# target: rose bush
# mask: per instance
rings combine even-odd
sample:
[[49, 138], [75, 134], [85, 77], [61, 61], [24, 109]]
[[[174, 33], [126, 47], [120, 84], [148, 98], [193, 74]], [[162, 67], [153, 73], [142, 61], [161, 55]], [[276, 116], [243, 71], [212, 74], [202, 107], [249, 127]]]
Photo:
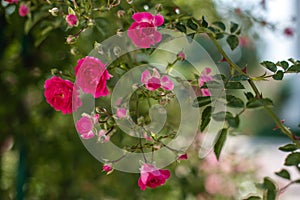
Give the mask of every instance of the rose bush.
[[[65, 39], [70, 48], [70, 53], [60, 59], [65, 59], [74, 56], [61, 66], [73, 65], [75, 59], [80, 58], [73, 70], [51, 70], [54, 76], [44, 82], [44, 94], [47, 103], [56, 110], [66, 114], [73, 114], [80, 110], [84, 99], [88, 95], [96, 98], [97, 106], [89, 113], [84, 113], [75, 119], [75, 127], [82, 139], [92, 139], [87, 142], [95, 141], [95, 147], [112, 142], [122, 146], [124, 155], [114, 160], [102, 159], [104, 172], [111, 173], [118, 164], [131, 153], [141, 154], [140, 178], [133, 183], [142, 190], [164, 185], [171, 174], [168, 170], [161, 169], [155, 164], [159, 150], [166, 147], [176, 161], [191, 162], [198, 155], [188, 154], [180, 149], [175, 149], [169, 146], [170, 140], [176, 139], [177, 123], [180, 112], [176, 111], [178, 105], [174, 97], [174, 85], [189, 86], [195, 89], [197, 97], [187, 101], [192, 101], [194, 108], [199, 108], [200, 117], [198, 135], [204, 134], [211, 121], [223, 121], [224, 125], [220, 129], [213, 148], [216, 159], [209, 165], [196, 165], [176, 169], [176, 176], [171, 177], [179, 181], [175, 184], [169, 181], [171, 186], [183, 183], [179, 188], [184, 195], [176, 198], [186, 199], [190, 193], [206, 198], [211, 197], [236, 197], [237, 188], [223, 176], [210, 171], [221, 157], [221, 153], [227, 137], [231, 132], [240, 127], [241, 116], [249, 109], [263, 108], [275, 122], [277, 128], [290, 139], [291, 143], [279, 149], [290, 153], [285, 162], [286, 166], [299, 167], [299, 137], [277, 117], [271, 107], [274, 103], [256, 86], [256, 81], [273, 79], [281, 80], [289, 73], [298, 73], [300, 61], [292, 59], [276, 62], [266, 61], [259, 64], [266, 68], [266, 73], [257, 77], [251, 73], [251, 65], [237, 64], [230, 51], [241, 48], [248, 50], [254, 46], [249, 36], [240, 35], [244, 30], [241, 25], [211, 16], [206, 18], [184, 11], [185, 5], [178, 6], [170, 2], [162, 4], [151, 1], [143, 3], [136, 3], [121, 1], [96, 2], [92, 1], [51, 1], [43, 2], [33, 1], [31, 5], [24, 2], [14, 1], [5, 0], [9, 4], [3, 4], [8, 17], [14, 8], [19, 7], [20, 16], [26, 16], [25, 32], [38, 41], [36, 45], [42, 44], [53, 30], [59, 30], [59, 37]], [[222, 67], [222, 74], [218, 74], [209, 66], [203, 67], [203, 71], [198, 72], [187, 67], [190, 53], [183, 48], [173, 52], [174, 56], [159, 56], [168, 60], [164, 66], [156, 69], [146, 57], [156, 53], [154, 46], [171, 36], [160, 33], [160, 25], [177, 33], [181, 32], [189, 43], [200, 39], [211, 42], [213, 56], [218, 67]], [[138, 73], [138, 83], [130, 86], [135, 90], [128, 104], [124, 103], [126, 99], [122, 99], [111, 106], [106, 105], [115, 86], [116, 80], [141, 64], [147, 65], [147, 69]], [[105, 55], [108, 59], [113, 55], [118, 55], [123, 46], [102, 47], [98, 42], [116, 33], [119, 38], [126, 34], [133, 44], [141, 48], [122, 56], [108, 66], [100, 57]], [[156, 104], [169, 111], [167, 117], [171, 118], [159, 133], [152, 130], [151, 122], [156, 120], [153, 116], [160, 117], [164, 110], [158, 109], [160, 115], [153, 115], [151, 107]], [[271, 198], [281, 193], [286, 187], [278, 188], [271, 179], [265, 178], [260, 188], [263, 192], [254, 198]], [[117, 120], [124, 121], [130, 119], [130, 123], [137, 125], [143, 130], [137, 139], [125, 136], [118, 126]], [[237, 18], [242, 15], [251, 21], [257, 22], [264, 26], [273, 26], [267, 21], [245, 13], [239, 7], [232, 10]], [[228, 165], [223, 163], [220, 171], [226, 175], [234, 177], [246, 167]], [[222, 82], [226, 94], [224, 98], [214, 99], [208, 87]], [[230, 108], [224, 112], [214, 113], [214, 101], [220, 101]], [[288, 186], [297, 183], [297, 179], [291, 180], [290, 174], [285, 168], [276, 175], [289, 180]], [[11, 72], [12, 68], [7, 67], [8, 72], [3, 75], [5, 81], [14, 84], [16, 80]], [[88, 47], [94, 45], [99, 57], [86, 56]], [[29, 73], [34, 77], [41, 76], [43, 70], [34, 67]], [[292, 37], [295, 30], [286, 26], [282, 32], [287, 36]], [[186, 80], [173, 74], [174, 69], [184, 71]], [[89, 192], [92, 184], [84, 182], [84, 190]], [[190, 192], [186, 191], [185, 184], [197, 189]], [[66, 168], [53, 164], [53, 170]], [[25, 102], [33, 102], [29, 94]], [[194, 147], [192, 151], [197, 152], [201, 146]], [[71, 181], [61, 181], [64, 187]], [[69, 32], [62, 37], [61, 30]], [[200, 187], [192, 181], [198, 180]], [[34, 174], [43, 170], [33, 170]], [[43, 130], [49, 127], [46, 122]], [[205, 164], [205, 161], [196, 161]], [[147, 157], [147, 153], [153, 154]], [[175, 168], [171, 164], [170, 169]], [[224, 48], [225, 42], [228, 47]], [[116, 113], [112, 112], [115, 107]], [[242, 91], [241, 95], [236, 94]], [[127, 34], [122, 33], [127, 30]]]

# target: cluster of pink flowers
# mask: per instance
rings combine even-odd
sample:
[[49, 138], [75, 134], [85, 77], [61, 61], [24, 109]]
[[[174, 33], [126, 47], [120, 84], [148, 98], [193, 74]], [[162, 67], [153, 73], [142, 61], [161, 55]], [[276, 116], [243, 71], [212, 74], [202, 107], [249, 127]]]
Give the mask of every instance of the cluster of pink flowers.
[[[110, 79], [111, 76], [106, 69], [104, 64], [98, 59], [93, 57], [87, 56], [87, 57], [80, 59], [75, 67], [76, 82], [75, 86], [72, 82], [63, 79], [59, 77], [55, 76], [45, 81], [44, 87], [45, 89], [44, 95], [47, 101], [55, 110], [60, 111], [64, 114], [69, 114], [78, 109], [81, 105], [81, 101], [79, 97], [79, 89], [88, 94], [92, 94], [96, 98], [108, 95], [109, 92], [106, 83], [106, 81]], [[74, 88], [77, 89], [73, 92]]]

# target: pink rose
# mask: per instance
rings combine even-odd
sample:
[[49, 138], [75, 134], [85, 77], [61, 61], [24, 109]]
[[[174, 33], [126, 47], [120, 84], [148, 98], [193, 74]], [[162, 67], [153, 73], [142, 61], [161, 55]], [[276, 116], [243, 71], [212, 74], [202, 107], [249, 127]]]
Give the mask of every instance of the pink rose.
[[24, 4], [21, 4], [19, 8], [19, 15], [22, 17], [26, 16], [29, 12], [29, 8]]
[[170, 173], [169, 170], [160, 170], [158, 169], [154, 166], [148, 163], [146, 163], [141, 167], [140, 172], [141, 175], [138, 181], [138, 184], [141, 190], [145, 190], [146, 188], [147, 187], [154, 188], [161, 185], [165, 184], [165, 181], [170, 177]]
[[108, 95], [109, 92], [105, 82], [110, 79], [112, 77], [108, 72], [106, 69], [104, 64], [98, 59], [93, 57], [87, 56], [86, 57], [81, 59], [77, 61], [77, 66], [75, 66], [76, 84], [81, 88], [83, 92], [90, 94], [91, 94], [96, 98]]
[[77, 19], [76, 15], [72, 14], [68, 14], [65, 19], [66, 19], [66, 23], [67, 22], [69, 26], [73, 26], [77, 24]]
[[153, 72], [152, 76], [148, 70], [146, 70], [142, 73], [141, 80], [142, 83], [146, 85], [145, 86], [148, 90], [152, 91], [153, 90], [157, 90], [155, 89], [161, 88], [165, 90], [173, 90], [174, 86], [173, 82], [166, 76], [165, 75], [161, 77], [160, 76], [159, 72], [154, 68], [153, 67]]
[[87, 116], [83, 116], [77, 121], [75, 126], [77, 131], [81, 136], [84, 139], [89, 139], [93, 137], [94, 137], [94, 133], [92, 129], [93, 129], [94, 125], [93, 119]]
[[107, 175], [111, 173], [112, 173], [113, 169], [111, 164], [105, 164], [104, 166], [103, 164], [102, 171], [103, 171], [107, 173]]
[[[209, 74], [211, 73], [211, 69], [209, 68], [205, 68], [202, 72], [198, 80], [199, 86], [200, 87], [204, 85], [204, 83], [209, 82], [207, 81], [212, 81], [213, 79], [213, 77]], [[211, 96], [211, 94], [208, 88], [205, 88], [201, 89], [202, 96]]]
[[18, 1], [19, 0], [5, 0], [3, 1], [10, 3], [8, 4], [12, 4], [16, 3], [17, 5]]
[[162, 15], [152, 15], [151, 13], [147, 12], [139, 12], [134, 14], [132, 17], [135, 21], [131, 25], [128, 30], [128, 35], [134, 43], [137, 46], [141, 48], [150, 48], [150, 46], [155, 44], [161, 41], [162, 37], [161, 33], [157, 32], [157, 27], [162, 25], [164, 23], [164, 19]]
[[75, 95], [73, 100], [74, 105], [72, 110], [72, 100], [73, 88], [74, 84], [68, 80], [64, 80], [59, 77], [55, 76], [53, 76], [53, 77], [45, 81], [44, 88], [45, 89], [44, 94], [45, 97], [47, 102], [48, 103], [57, 111], [62, 111], [63, 114], [68, 114], [72, 113], [73, 110], [77, 110], [77, 108], [81, 106], [82, 103], [80, 99], [76, 96]]

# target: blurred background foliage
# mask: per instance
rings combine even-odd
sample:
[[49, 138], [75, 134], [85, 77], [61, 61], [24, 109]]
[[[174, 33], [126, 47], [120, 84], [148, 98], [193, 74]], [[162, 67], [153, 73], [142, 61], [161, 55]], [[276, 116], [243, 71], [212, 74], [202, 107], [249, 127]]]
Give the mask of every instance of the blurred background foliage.
[[[52, 68], [72, 71], [77, 59], [87, 55], [93, 47], [94, 41], [100, 42], [117, 32], [118, 28], [127, 29], [131, 22], [131, 9], [142, 11], [148, 6], [152, 11], [160, 2], [163, 8], [162, 14], [166, 16], [176, 15], [176, 9], [199, 18], [204, 15], [210, 21], [222, 19], [229, 24], [230, 20], [238, 20], [233, 8], [225, 8], [234, 14], [224, 18], [218, 11], [219, 7], [213, 0], [177, 0], [173, 2], [161, 1], [134, 1], [130, 4], [123, 0], [120, 5], [95, 17], [95, 25], [81, 34], [77, 43], [73, 45], [66, 45], [66, 39], [68, 35], [77, 33], [81, 29], [75, 28], [69, 31], [62, 16], [54, 17], [48, 13], [48, 9], [66, 2], [71, 5], [73, 1], [56, 1], [52, 5], [42, 1], [31, 1], [32, 9], [36, 9], [36, 12], [31, 12], [31, 19], [37, 19], [36, 23], [28, 25], [28, 18], [21, 18], [16, 11], [8, 15], [7, 7], [0, 6], [0, 90], [1, 94], [0, 103], [0, 125], [1, 129], [0, 140], [0, 179], [0, 199], [158, 199], [233, 199], [234, 194], [227, 196], [223, 194], [211, 194], [205, 190], [205, 181], [208, 173], [199, 165], [203, 162], [198, 159], [196, 150], [191, 147], [190, 154], [195, 156], [184, 163], [181, 168], [175, 163], [170, 166], [175, 172], [165, 186], [152, 190], [140, 191], [137, 185], [139, 174], [128, 174], [116, 171], [107, 177], [101, 171], [101, 164], [89, 154], [82, 144], [75, 130], [72, 115], [63, 115], [50, 107], [45, 101], [43, 94], [43, 85], [45, 80], [51, 76], [50, 72]], [[257, 66], [257, 59], [255, 45], [247, 35], [252, 33], [250, 19], [242, 16], [243, 24], [248, 22], [249, 26], [244, 26], [243, 35], [249, 40], [247, 45], [241, 46], [231, 55], [240, 66], [248, 65]], [[200, 37], [199, 41], [205, 48], [220, 67], [226, 67], [226, 63], [220, 63], [221, 56], [209, 41]], [[249, 179], [248, 175], [252, 171], [240, 173], [235, 170], [234, 180], [229, 181], [237, 183], [240, 181], [239, 177]], [[125, 10], [125, 19], [122, 24], [116, 14], [119, 9]], [[92, 1], [101, 7], [106, 5], [108, 1]], [[45, 31], [49, 24], [52, 28]]]

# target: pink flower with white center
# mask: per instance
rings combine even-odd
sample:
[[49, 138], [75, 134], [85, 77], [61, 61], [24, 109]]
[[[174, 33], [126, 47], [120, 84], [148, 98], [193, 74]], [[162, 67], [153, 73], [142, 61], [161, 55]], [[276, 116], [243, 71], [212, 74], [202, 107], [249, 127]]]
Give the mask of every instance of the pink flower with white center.
[[131, 25], [128, 30], [128, 36], [133, 42], [137, 47], [144, 48], [150, 48], [151, 45], [154, 45], [160, 42], [162, 38], [162, 34], [157, 31], [157, 27], [162, 25], [164, 23], [164, 19], [162, 15], [156, 14], [158, 15], [152, 15], [151, 13], [147, 12], [139, 12], [134, 14], [132, 17], [135, 21]]
[[94, 137], [94, 133], [93, 130], [94, 124], [93, 119], [87, 116], [83, 116], [77, 121], [75, 126], [77, 131], [83, 139], [89, 139]]
[[127, 112], [126, 108], [118, 108], [116, 112], [116, 116], [119, 118], [121, 118], [125, 117]]
[[100, 130], [98, 133], [98, 141], [102, 143], [106, 143], [110, 141], [110, 136], [106, 134], [106, 131], [104, 130]]
[[145, 190], [147, 186], [148, 187], [151, 188], [155, 188], [164, 184], [165, 184], [166, 180], [170, 177], [170, 173], [169, 170], [161, 170], [157, 168], [153, 165], [148, 163], [144, 164], [143, 164], [140, 170], [140, 177], [138, 181], [138, 184], [141, 190]]
[[112, 173], [113, 170], [112, 165], [113, 164], [105, 164], [104, 166], [103, 164], [102, 171], [107, 173], [108, 176], [111, 172]]
[[19, 0], [5, 0], [3, 1], [10, 3], [8, 4], [12, 4], [16, 3], [17, 5], [18, 1]]
[[165, 90], [173, 90], [174, 86], [173, 82], [166, 76], [165, 75], [161, 77], [158, 71], [154, 68], [153, 67], [153, 71], [152, 76], [148, 70], [145, 70], [142, 74], [141, 78], [141, 82], [144, 84], [147, 89], [151, 91], [161, 88]]
[[19, 15], [22, 17], [26, 17], [24, 16], [28, 15], [29, 11], [29, 7], [24, 4], [21, 4], [19, 8]]
[[101, 96], [107, 96], [109, 93], [108, 89], [106, 85], [106, 81], [110, 79], [112, 77], [108, 72], [106, 69], [105, 64], [104, 64], [98, 59], [93, 57], [87, 56], [86, 57], [81, 59], [77, 61], [77, 66], [75, 66], [76, 84], [78, 86], [82, 89], [82, 91], [86, 93], [91, 94], [95, 97], [93, 98], [98, 98]]
[[[202, 72], [198, 80], [199, 86], [200, 87], [202, 87], [204, 84], [205, 83], [209, 81], [212, 81], [213, 79], [213, 77], [209, 74], [211, 73], [211, 69], [209, 68], [205, 68]], [[202, 88], [201, 90], [202, 96], [211, 96], [211, 94], [208, 88]]]
[[68, 14], [65, 19], [66, 19], [66, 23], [67, 22], [70, 27], [71, 25], [71, 27], [76, 25], [78, 20], [77, 19], [76, 15], [72, 14]]

